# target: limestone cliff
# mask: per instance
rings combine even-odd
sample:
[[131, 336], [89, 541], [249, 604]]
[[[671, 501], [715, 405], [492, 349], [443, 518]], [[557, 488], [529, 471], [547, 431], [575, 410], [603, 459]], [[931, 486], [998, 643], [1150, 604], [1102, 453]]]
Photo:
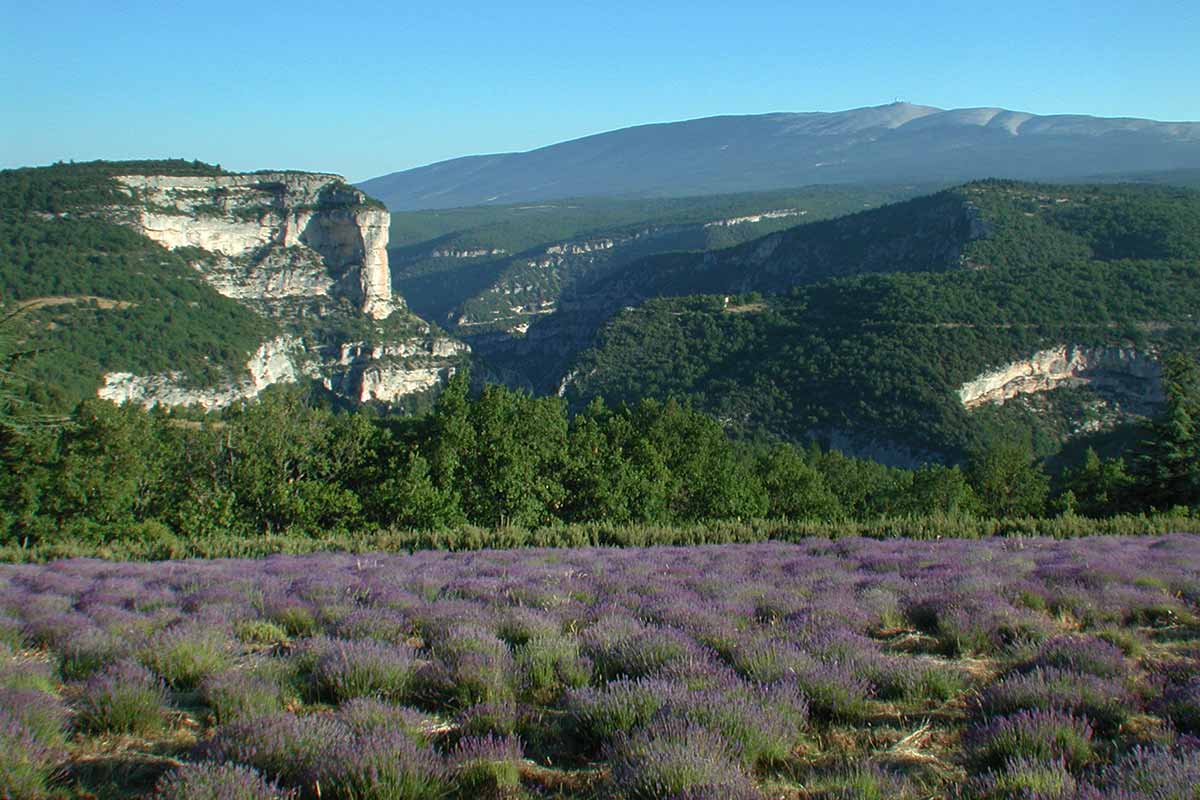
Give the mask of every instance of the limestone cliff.
[[1154, 357], [1127, 347], [1080, 347], [1065, 345], [1033, 353], [1029, 358], [1018, 360], [982, 374], [960, 386], [959, 397], [965, 407], [971, 409], [990, 403], [1001, 404], [1019, 396], [1052, 390], [1061, 387], [1089, 386], [1119, 401], [1136, 413], [1147, 411], [1162, 400], [1160, 365]]
[[220, 292], [277, 321], [284, 335], [263, 344], [247, 363], [247, 374], [215, 387], [187, 387], [176, 374], [146, 376], [118, 373], [107, 374], [99, 395], [120, 402], [217, 407], [255, 396], [268, 385], [312, 378], [353, 401], [391, 403], [439, 384], [468, 349], [460, 343], [434, 334], [431, 327], [407, 311], [401, 298], [393, 295], [387, 252], [389, 213], [336, 175], [288, 172], [202, 176], [126, 175], [115, 178], [132, 202], [111, 208], [112, 219], [183, 255], [208, 283]]

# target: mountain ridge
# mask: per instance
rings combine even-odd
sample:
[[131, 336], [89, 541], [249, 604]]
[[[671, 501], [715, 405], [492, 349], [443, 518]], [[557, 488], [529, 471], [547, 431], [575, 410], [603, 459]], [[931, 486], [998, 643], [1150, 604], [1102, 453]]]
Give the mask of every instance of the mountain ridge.
[[957, 182], [987, 177], [1057, 180], [1116, 172], [1200, 167], [1200, 123], [1070, 114], [1040, 115], [991, 107], [943, 109], [904, 102], [835, 112], [775, 112], [751, 115], [723, 115], [676, 122], [651, 123], [598, 133], [522, 152], [465, 156], [365, 180], [355, 185], [385, 202], [392, 211], [557, 199], [573, 196], [676, 196], [764, 190], [820, 183], [935, 181]]

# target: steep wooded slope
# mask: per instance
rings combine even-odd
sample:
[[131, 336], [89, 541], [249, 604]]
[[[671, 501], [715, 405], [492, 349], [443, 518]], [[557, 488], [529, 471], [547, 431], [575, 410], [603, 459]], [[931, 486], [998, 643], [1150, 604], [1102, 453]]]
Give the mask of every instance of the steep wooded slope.
[[[767, 430], [793, 439], [813, 434], [842, 447], [896, 461], [955, 456], [997, 430], [1032, 439], [1046, 453], [1074, 435], [1102, 430], [1152, 411], [1157, 401], [1156, 356], [1166, 348], [1194, 348], [1198, 340], [1194, 312], [1200, 299], [1200, 193], [1149, 187], [1067, 187], [986, 181], [833, 223], [810, 226], [774, 236], [775, 247], [746, 247], [700, 258], [663, 258], [637, 268], [639, 293], [680, 294], [690, 285], [721, 296], [653, 299], [620, 312], [601, 331], [596, 346], [577, 359], [563, 389], [577, 403], [599, 395], [611, 401], [639, 396], [688, 395], [738, 430]], [[822, 246], [853, 238], [860, 246], [831, 249], [854, 259], [825, 259]], [[804, 285], [814, 277], [867, 273]], [[798, 286], [785, 290], [789, 274]]]

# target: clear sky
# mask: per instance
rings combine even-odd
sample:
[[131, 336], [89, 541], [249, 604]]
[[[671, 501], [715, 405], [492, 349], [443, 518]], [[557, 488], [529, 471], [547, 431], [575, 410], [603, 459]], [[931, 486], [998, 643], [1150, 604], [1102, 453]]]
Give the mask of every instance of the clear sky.
[[724, 114], [846, 109], [900, 100], [942, 107], [996, 106], [1031, 112], [1200, 120], [1200, 0], [982, 0], [721, 2], [661, 0], [634, 2], [480, 2], [372, 0], [273, 3], [266, 0], [90, 0], [69, 2], [0, 0], [0, 167], [100, 158], [183, 157], [215, 162], [232, 169], [291, 168], [338, 172], [356, 180], [463, 155], [520, 150], [630, 125]]

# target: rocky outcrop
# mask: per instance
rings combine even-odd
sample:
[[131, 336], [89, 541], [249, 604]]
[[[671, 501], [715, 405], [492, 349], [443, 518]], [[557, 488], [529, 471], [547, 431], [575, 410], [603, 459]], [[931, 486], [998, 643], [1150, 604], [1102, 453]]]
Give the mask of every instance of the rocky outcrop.
[[721, 227], [730, 227], [736, 225], [761, 222], [765, 220], [773, 220], [805, 216], [809, 212], [799, 209], [778, 209], [755, 214], [711, 221], [704, 224], [704, 228]]
[[326, 363], [331, 365], [322, 381], [326, 388], [362, 403], [392, 404], [409, 395], [432, 389], [454, 374], [458, 360], [469, 352], [468, 345], [444, 336], [373, 345], [365, 342], [345, 343], [339, 346], [337, 354], [326, 353]]
[[1153, 356], [1128, 347], [1081, 347], [1065, 345], [1037, 352], [1028, 358], [1019, 360], [982, 374], [961, 386], [958, 393], [963, 404], [968, 410], [987, 404], [1001, 404], [1018, 396], [1048, 391], [1065, 386], [1088, 386], [1118, 398], [1133, 408], [1149, 408], [1162, 401], [1161, 370], [1159, 363]]
[[303, 173], [259, 173], [205, 177], [121, 176], [116, 180], [137, 200], [132, 213], [120, 214], [117, 219], [170, 249], [194, 246], [215, 256], [196, 265], [222, 294], [238, 299], [270, 300], [285, 297], [343, 296], [373, 319], [384, 319], [400, 306], [392, 295], [386, 247], [390, 218], [385, 208], [367, 203], [364, 195], [334, 175]]
[[[110, 209], [112, 218], [170, 249], [182, 250], [199, 274], [220, 293], [249, 306], [275, 321], [284, 334], [263, 344], [248, 360], [246, 374], [217, 386], [197, 387], [176, 373], [142, 376], [122, 372], [106, 374], [100, 397], [143, 405], [199, 406], [209, 410], [254, 397], [269, 385], [313, 379], [351, 400], [391, 404], [412, 393], [430, 389], [447, 377], [469, 349], [462, 343], [433, 334], [429, 326], [411, 314], [392, 292], [387, 250], [390, 215], [336, 175], [284, 172], [198, 176], [128, 175], [116, 179], [133, 201]], [[353, 341], [342, 340], [342, 330], [361, 332]]]
[[248, 378], [214, 387], [192, 387], [177, 373], [147, 376], [139, 376], [125, 372], [108, 373], [105, 377], [105, 382], [98, 392], [99, 397], [121, 404], [134, 403], [149, 408], [159, 405], [170, 406], [198, 406], [206, 410], [225, 407], [238, 401], [254, 398], [271, 384], [294, 383], [301, 377], [296, 364], [304, 350], [302, 342], [296, 337], [283, 335], [261, 345], [247, 364]]

